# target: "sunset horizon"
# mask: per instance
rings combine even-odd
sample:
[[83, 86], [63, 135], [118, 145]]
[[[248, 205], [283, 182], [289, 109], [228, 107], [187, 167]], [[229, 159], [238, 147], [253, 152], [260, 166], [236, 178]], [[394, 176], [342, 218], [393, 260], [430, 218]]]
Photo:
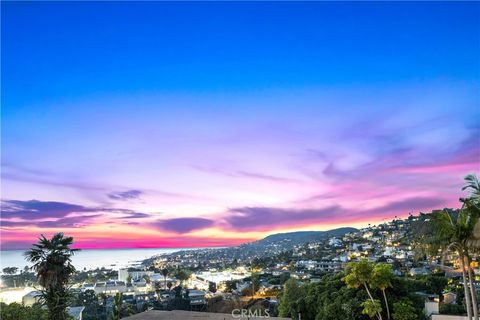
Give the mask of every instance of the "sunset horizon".
[[480, 172], [479, 60], [478, 19], [468, 3], [264, 3], [137, 3], [42, 3], [10, 2], [2, 6], [2, 183], [1, 250], [26, 249], [40, 236], [62, 232], [75, 238], [75, 247], [86, 249], [115, 248], [178, 248], [235, 246], [276, 233], [304, 230], [326, 230], [342, 227], [360, 228], [437, 209], [459, 208], [464, 176]]

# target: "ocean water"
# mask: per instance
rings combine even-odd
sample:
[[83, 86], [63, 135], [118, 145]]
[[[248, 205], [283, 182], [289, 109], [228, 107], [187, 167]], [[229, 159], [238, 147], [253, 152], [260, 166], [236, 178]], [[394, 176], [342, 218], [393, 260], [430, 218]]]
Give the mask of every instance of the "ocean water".
[[[149, 248], [147, 249], [108, 249], [82, 250], [78, 252], [73, 256], [72, 261], [77, 270], [101, 268], [102, 267], [117, 270], [120, 268], [137, 265], [143, 260], [162, 253], [170, 253], [182, 250], [194, 250], [189, 248], [173, 248], [169, 249], [165, 248]], [[23, 256], [24, 250], [11, 250], [7, 251], [0, 251], [0, 270], [6, 267], [16, 267], [22, 270], [25, 266], [30, 265]]]

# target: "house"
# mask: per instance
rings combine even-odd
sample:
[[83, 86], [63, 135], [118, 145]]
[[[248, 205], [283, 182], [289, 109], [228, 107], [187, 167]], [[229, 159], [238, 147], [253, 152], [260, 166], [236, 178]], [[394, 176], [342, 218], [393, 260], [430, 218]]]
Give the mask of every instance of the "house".
[[196, 290], [189, 290], [188, 295], [190, 301], [190, 305], [194, 306], [195, 305], [202, 305], [206, 303], [205, 297], [205, 293], [204, 291]]
[[456, 302], [457, 296], [454, 292], [448, 292], [443, 294], [443, 301], [445, 304], [449, 304], [454, 303]]
[[39, 291], [32, 291], [22, 297], [22, 304], [24, 304], [26, 306], [31, 306], [36, 303], [38, 303], [41, 297], [41, 292]]
[[114, 295], [118, 293], [123, 293], [127, 292], [127, 287], [124, 281], [107, 281], [105, 282], [97, 282], [94, 287], [93, 289], [97, 295], [98, 294], [103, 293], [107, 295]]
[[81, 289], [84, 293], [87, 290], [94, 290], [95, 284], [84, 283], [85, 284], [82, 284]]
[[409, 273], [411, 276], [424, 275], [429, 275], [431, 273], [430, 271], [423, 267], [421, 268], [411, 268], [409, 272]]
[[67, 313], [75, 320], [82, 320], [83, 316], [83, 312], [85, 308], [84, 306], [80, 306], [78, 307], [67, 307]]
[[338, 247], [342, 245], [342, 241], [339, 239], [335, 238], [331, 238], [328, 243], [329, 245], [334, 247]]
[[[137, 270], [131, 270], [127, 269], [123, 268], [125, 269], [119, 269], [117, 279], [120, 281], [127, 282], [128, 278], [130, 277], [132, 281], [136, 281], [141, 280], [146, 276], [150, 277], [154, 276], [155, 273], [153, 271]], [[161, 276], [157, 277], [160, 278], [160, 277]]]

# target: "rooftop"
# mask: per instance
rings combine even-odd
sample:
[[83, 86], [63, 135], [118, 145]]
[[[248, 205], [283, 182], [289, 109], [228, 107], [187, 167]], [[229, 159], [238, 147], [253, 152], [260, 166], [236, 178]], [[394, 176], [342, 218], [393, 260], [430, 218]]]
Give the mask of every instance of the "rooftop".
[[[220, 313], [195, 312], [189, 311], [181, 311], [177, 310], [171, 311], [165, 311], [151, 310], [128, 317], [122, 319], [129, 320], [205, 320], [226, 320], [237, 319], [239, 318], [238, 314], [235, 318], [232, 314]], [[269, 319], [276, 320], [289, 320], [290, 318], [269, 317]]]

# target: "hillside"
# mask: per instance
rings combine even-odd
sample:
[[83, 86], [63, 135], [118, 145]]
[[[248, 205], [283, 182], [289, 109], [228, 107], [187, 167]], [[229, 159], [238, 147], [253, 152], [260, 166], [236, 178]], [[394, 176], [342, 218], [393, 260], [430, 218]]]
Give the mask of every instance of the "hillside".
[[305, 243], [312, 242], [324, 239], [328, 237], [333, 237], [342, 236], [347, 233], [354, 232], [358, 231], [358, 229], [347, 227], [342, 228], [334, 229], [326, 231], [302, 231], [283, 233], [279, 233], [270, 235], [256, 242], [261, 243], [269, 243], [281, 241], [291, 241], [292, 243], [299, 244]]

